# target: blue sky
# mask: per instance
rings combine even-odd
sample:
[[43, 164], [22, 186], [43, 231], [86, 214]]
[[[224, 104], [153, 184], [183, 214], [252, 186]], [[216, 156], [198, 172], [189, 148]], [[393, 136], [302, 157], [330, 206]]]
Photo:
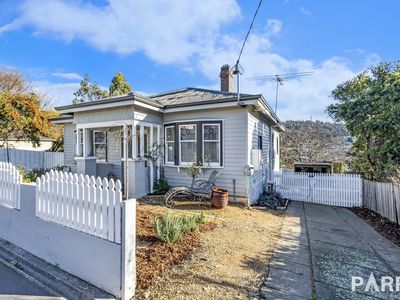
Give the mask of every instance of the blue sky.
[[[29, 0], [21, 1], [1, 0], [0, 5], [0, 68], [18, 70], [40, 91], [48, 95], [55, 105], [69, 104], [83, 74], [88, 73], [93, 80], [106, 87], [115, 73], [119, 71], [125, 75], [135, 91], [150, 94], [190, 86], [219, 88], [219, 67], [225, 63], [234, 64], [243, 38], [259, 0], [210, 0], [197, 1], [163, 0], [140, 1], [136, 0], [83, 1], [73, 0]], [[304, 71], [313, 71], [315, 75], [284, 83], [280, 90], [278, 113], [283, 119], [327, 119], [324, 108], [333, 101], [329, 96], [332, 89], [339, 83], [350, 78], [364, 69], [381, 61], [397, 60], [400, 41], [398, 37], [400, 2], [396, 0], [313, 1], [309, 0], [264, 0], [242, 59], [242, 65], [245, 71], [242, 82], [242, 92], [263, 93], [271, 103], [275, 96], [274, 87], [271, 83], [248, 81], [245, 77]]]

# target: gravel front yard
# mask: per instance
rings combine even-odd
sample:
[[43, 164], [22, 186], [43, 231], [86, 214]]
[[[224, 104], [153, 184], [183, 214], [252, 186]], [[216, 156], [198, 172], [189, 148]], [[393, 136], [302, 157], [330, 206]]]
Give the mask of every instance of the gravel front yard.
[[[136, 299], [241, 299], [256, 298], [271, 255], [273, 251], [282, 226], [283, 216], [282, 212], [273, 212], [257, 209], [248, 209], [241, 206], [229, 206], [223, 210], [215, 210], [204, 204], [185, 202], [179, 202], [177, 206], [171, 210], [162, 205], [141, 204], [141, 208], [156, 214], [162, 214], [168, 211], [177, 214], [191, 214], [203, 211], [211, 223], [216, 225], [196, 233], [199, 242], [198, 246], [190, 248], [187, 256], [182, 256], [182, 261], [174, 266], [166, 267], [150, 289], [138, 291]], [[146, 245], [142, 242], [138, 241], [139, 245]], [[138, 261], [138, 270], [141, 265]]]

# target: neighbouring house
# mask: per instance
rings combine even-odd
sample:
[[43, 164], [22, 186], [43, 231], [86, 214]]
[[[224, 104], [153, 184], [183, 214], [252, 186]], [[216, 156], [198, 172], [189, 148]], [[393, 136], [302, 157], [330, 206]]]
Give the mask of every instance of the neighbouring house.
[[[13, 149], [23, 150], [38, 151], [48, 151], [52, 149], [53, 144], [54, 140], [50, 138], [42, 136], [39, 137], [39, 141], [40, 145], [38, 146], [34, 146], [30, 140], [22, 135], [23, 134], [16, 133], [12, 135], [11, 135], [9, 139], [8, 140], [8, 148]], [[2, 147], [6, 148], [7, 147], [3, 140], [0, 140], [0, 145], [5, 145]]]
[[[228, 65], [221, 67], [221, 91], [198, 88], [186, 88], [149, 96], [132, 93], [126, 95], [56, 108], [61, 115], [52, 122], [64, 125], [64, 164], [70, 171], [83, 174], [114, 177], [123, 180], [127, 175], [129, 190], [129, 197], [140, 197], [153, 191], [154, 181], [160, 177], [160, 166], [170, 186], [191, 185], [191, 178], [184, 172], [184, 168], [195, 162], [204, 162], [199, 178], [207, 178], [212, 170], [218, 169], [220, 174], [217, 180], [217, 186], [228, 189], [232, 200], [245, 203], [254, 203], [272, 177], [273, 171], [279, 169], [279, 134], [283, 129], [278, 118], [262, 95], [240, 94], [240, 102], [233, 90], [233, 76]], [[154, 160], [149, 159], [149, 154], [155, 145], [159, 145], [163, 151], [162, 159]], [[126, 158], [129, 170], [124, 171]]]
[[333, 163], [331, 162], [296, 162], [298, 163], [294, 163], [294, 171], [297, 172], [318, 173], [332, 173], [333, 171]]

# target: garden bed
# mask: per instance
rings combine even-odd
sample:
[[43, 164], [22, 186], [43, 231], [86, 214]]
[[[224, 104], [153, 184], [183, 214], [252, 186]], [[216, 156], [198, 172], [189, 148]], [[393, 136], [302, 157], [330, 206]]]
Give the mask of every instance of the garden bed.
[[361, 218], [363, 219], [370, 225], [378, 232], [383, 236], [391, 241], [396, 245], [400, 246], [400, 225], [391, 221], [385, 217], [381, 216], [380, 214], [367, 208], [355, 207], [350, 209]]
[[172, 266], [180, 263], [191, 255], [194, 251], [200, 247], [200, 233], [212, 229], [217, 225], [211, 221], [204, 224], [200, 224], [197, 232], [186, 232], [179, 242], [173, 244], [169, 244], [162, 242], [157, 239], [153, 224], [155, 218], [159, 217], [163, 214], [157, 211], [153, 211], [150, 206], [142, 205], [138, 205], [137, 214], [137, 284], [139, 289], [145, 289], [154, 284], [157, 278], [163, 274], [163, 272]]
[[[209, 205], [184, 201], [177, 201], [176, 206], [172, 210], [159, 203], [138, 205], [138, 258], [137, 265], [139, 290], [135, 299], [245, 299], [256, 297], [265, 274], [268, 263], [281, 229], [283, 212], [265, 211], [230, 205], [225, 209], [221, 210], [211, 209]], [[192, 215], [201, 212], [205, 213], [209, 222], [200, 226], [198, 232], [185, 234], [184, 238], [176, 244], [169, 245], [157, 241], [152, 226], [154, 217], [161, 215], [167, 212]]]

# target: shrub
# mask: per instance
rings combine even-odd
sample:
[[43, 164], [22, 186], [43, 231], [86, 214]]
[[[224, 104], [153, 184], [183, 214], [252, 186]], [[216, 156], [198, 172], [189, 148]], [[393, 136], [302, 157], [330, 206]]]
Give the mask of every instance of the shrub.
[[154, 222], [154, 227], [155, 229], [157, 234], [157, 238], [164, 242], [169, 243], [174, 243], [180, 239], [183, 233], [183, 228], [182, 223], [180, 218], [173, 217], [171, 214], [167, 213], [161, 218], [157, 218]]
[[161, 177], [159, 180], [155, 180], [154, 185], [154, 194], [159, 195], [164, 195], [169, 189], [170, 188], [167, 180], [165, 177]]
[[199, 224], [205, 224], [207, 222], [206, 217], [204, 213], [205, 212], [201, 212], [200, 214], [195, 216], [196, 218], [196, 222]]
[[192, 232], [196, 230], [198, 225], [196, 216], [192, 216], [190, 217], [181, 217], [182, 227], [183, 231], [190, 231]]
[[[37, 178], [38, 178], [50, 171], [52, 169], [45, 169], [41, 168], [35, 169], [26, 169], [23, 167], [18, 167], [19, 172], [23, 179], [24, 184], [25, 183], [29, 183], [36, 182]], [[57, 167], [53, 169], [55, 170], [62, 171], [63, 167]]]
[[180, 240], [183, 234], [188, 231], [192, 232], [196, 230], [199, 224], [205, 224], [206, 220], [204, 213], [188, 217], [189, 216], [179, 216], [175, 217], [168, 213], [159, 218], [155, 219], [154, 226], [158, 239], [164, 242], [169, 243], [174, 243]]

